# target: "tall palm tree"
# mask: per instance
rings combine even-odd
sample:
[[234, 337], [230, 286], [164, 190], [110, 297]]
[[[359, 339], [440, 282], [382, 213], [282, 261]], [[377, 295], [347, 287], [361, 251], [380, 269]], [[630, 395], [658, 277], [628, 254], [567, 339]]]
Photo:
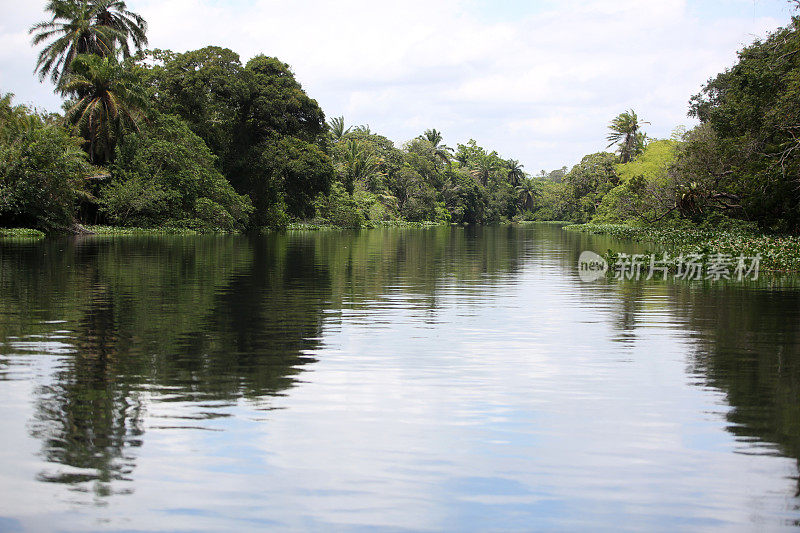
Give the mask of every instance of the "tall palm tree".
[[510, 182], [515, 187], [519, 185], [521, 181], [525, 178], [525, 172], [523, 171], [524, 165], [521, 165], [518, 160], [510, 159], [506, 161], [507, 171], [508, 171], [507, 175]]
[[147, 44], [146, 31], [148, 26], [142, 17], [127, 10], [125, 2], [121, 0], [50, 0], [45, 9], [52, 14], [52, 19], [38, 23], [30, 28], [29, 33], [34, 34], [32, 41], [34, 45], [50, 42], [40, 52], [35, 70], [43, 81], [49, 74], [52, 81], [59, 86], [66, 79], [74, 59], [80, 54], [92, 54], [104, 57], [113, 55], [120, 51], [127, 58], [130, 54], [130, 40], [138, 51]]
[[492, 173], [498, 169], [496, 157], [492, 157], [492, 155], [484, 155], [477, 160], [470, 171], [473, 176], [480, 181], [481, 184], [485, 187], [487, 186]]
[[64, 92], [74, 97], [74, 102], [65, 114], [65, 120], [74, 126], [88, 143], [88, 153], [91, 161], [100, 164], [111, 161], [116, 142], [128, 131], [138, 131], [138, 121], [147, 102], [146, 93], [130, 71], [123, 68], [114, 57], [102, 57], [85, 54], [77, 56], [72, 65], [72, 72], [63, 85]]
[[338, 142], [342, 140], [353, 128], [351, 127], [345, 129], [344, 124], [344, 116], [334, 117], [329, 121], [329, 125], [331, 137], [334, 142]]
[[434, 156], [441, 160], [444, 163], [451, 165], [451, 155], [454, 151], [453, 149], [441, 143], [443, 139], [441, 132], [435, 129], [427, 129], [420, 138], [424, 139], [430, 142], [433, 148]]
[[[609, 126], [610, 132], [606, 140], [610, 142], [607, 148], [619, 144], [620, 159], [622, 163], [626, 163], [630, 161], [643, 150], [646, 140], [646, 135], [640, 131], [640, 125], [638, 117], [634, 110], [631, 109], [618, 115], [614, 118]], [[649, 122], [642, 122], [642, 124], [649, 124]]]
[[347, 143], [341, 170], [344, 178], [345, 187], [351, 195], [357, 182], [362, 182], [367, 189], [375, 189], [374, 185], [380, 176], [380, 172], [381, 160], [370, 150], [361, 143], [351, 138]]
[[541, 195], [537, 183], [532, 179], [525, 179], [523, 178], [520, 184], [516, 188], [517, 194], [518, 192], [521, 207], [525, 210], [529, 211], [533, 209], [536, 199]]

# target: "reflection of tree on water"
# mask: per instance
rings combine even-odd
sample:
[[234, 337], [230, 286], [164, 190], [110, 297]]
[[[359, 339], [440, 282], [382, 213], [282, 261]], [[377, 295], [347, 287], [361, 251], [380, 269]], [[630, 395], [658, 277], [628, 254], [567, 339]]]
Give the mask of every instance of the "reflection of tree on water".
[[[763, 449], [764, 453], [775, 453], [796, 459], [800, 471], [800, 327], [800, 300], [795, 291], [752, 290], [747, 288], [722, 290], [694, 291], [682, 287], [675, 292], [680, 305], [696, 328], [704, 332], [693, 360], [692, 372], [705, 377], [708, 384], [726, 392], [728, 402], [732, 408], [726, 417], [730, 423], [728, 429], [741, 440], [756, 439], [763, 443], [773, 443], [775, 447]], [[795, 497], [800, 497], [799, 479]]]
[[[291, 247], [269, 248], [240, 239], [224, 250], [195, 241], [164, 243], [142, 255], [142, 247], [120, 248], [118, 243], [87, 243], [77, 249], [67, 247], [70, 257], [65, 266], [79, 274], [67, 279], [59, 277], [51, 290], [74, 295], [69, 305], [71, 340], [75, 353], [61, 358], [50, 383], [37, 389], [36, 418], [31, 424], [31, 433], [42, 441], [42, 456], [55, 466], [40, 473], [39, 480], [69, 484], [77, 490], [92, 490], [100, 497], [121, 489], [117, 482], [127, 480], [135, 466], [135, 451], [144, 437], [145, 398], [234, 401], [244, 396], [253, 398], [277, 394], [291, 386], [299, 365], [309, 362], [302, 351], [316, 347], [321, 321], [321, 306], [328, 294], [325, 274], [313, 268], [313, 258], [293, 257]], [[38, 258], [46, 263], [48, 253]]]
[[[623, 335], [638, 328], [641, 316], [657, 294], [669, 297], [660, 301], [669, 302], [673, 310], [694, 334], [695, 346], [688, 371], [701, 379], [703, 383], [725, 393], [731, 410], [727, 414], [728, 430], [748, 446], [740, 452], [774, 454], [796, 459], [800, 472], [800, 327], [800, 301], [795, 290], [778, 291], [767, 289], [766, 279], [762, 288], [730, 284], [674, 284], [621, 282], [614, 289], [622, 301], [616, 325]], [[800, 478], [799, 480], [794, 498], [800, 498]]]
[[135, 365], [117, 328], [113, 302], [107, 290], [97, 286], [91, 293], [89, 305], [78, 325], [76, 354], [63, 361], [52, 384], [41, 387], [38, 392], [37, 415], [31, 432], [43, 441], [43, 454], [48, 462], [70, 467], [40, 474], [39, 480], [77, 485], [85, 482], [96, 481], [95, 490], [98, 495], [108, 494], [110, 481], [123, 480], [133, 467], [134, 458], [129, 449], [141, 445], [143, 407], [138, 394], [123, 376], [139, 374], [131, 365]]
[[174, 399], [187, 400], [197, 399], [233, 400], [241, 396], [254, 398], [266, 395], [274, 395], [294, 385], [294, 378], [301, 366], [314, 360], [304, 352], [316, 348], [321, 331], [323, 307], [330, 293], [330, 284], [325, 270], [316, 266], [311, 255], [299, 253], [291, 243], [277, 246], [274, 240], [250, 242], [251, 265], [232, 276], [224, 287], [217, 290], [214, 300], [201, 321], [188, 331], [178, 334], [176, 343], [178, 348], [171, 353], [160, 353], [154, 377], [155, 385], [170, 387]]
[[[52, 466], [40, 475], [41, 480], [68, 484], [78, 490], [92, 490], [99, 496], [120, 491], [135, 469], [136, 451], [145, 438], [147, 404], [172, 401], [202, 404], [205, 410], [246, 398], [261, 401], [293, 386], [302, 367], [314, 360], [308, 353], [318, 347], [325, 310], [360, 305], [397, 285], [422, 296], [426, 306], [436, 307], [436, 290], [447, 277], [478, 282], [485, 288], [521, 266], [527, 239], [508, 228], [473, 232], [443, 228], [432, 231], [380, 231], [356, 233], [277, 234], [262, 238], [164, 238], [42, 242], [37, 249], [3, 250], [3, 271], [15, 279], [5, 280], [3, 287], [15, 287], [0, 304], [0, 313], [8, 317], [5, 306], [45, 310], [44, 315], [21, 314], [13, 333], [30, 334], [41, 320], [68, 320], [58, 328], [69, 329], [75, 353], [61, 357], [51, 383], [38, 389], [37, 414], [30, 430], [42, 443], [42, 455]], [[185, 405], [172, 411], [186, 416]]]

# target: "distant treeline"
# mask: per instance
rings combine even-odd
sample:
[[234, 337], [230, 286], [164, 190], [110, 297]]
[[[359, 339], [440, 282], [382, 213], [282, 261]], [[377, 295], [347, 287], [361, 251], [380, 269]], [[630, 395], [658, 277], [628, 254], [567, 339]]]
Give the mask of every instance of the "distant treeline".
[[45, 6], [51, 18], [31, 28], [34, 45], [42, 45], [37, 70], [42, 78], [50, 76], [64, 100], [63, 114], [44, 114], [13, 104], [11, 94], [0, 98], [0, 226], [37, 228], [47, 231], [80, 230], [81, 223], [230, 231], [264, 227], [279, 228], [297, 220], [352, 228], [397, 221], [483, 224], [517, 220], [547, 220], [641, 222], [744, 220], [774, 231], [800, 232], [800, 178], [798, 164], [800, 124], [800, 42], [797, 16], [785, 27], [742, 51], [737, 65], [711, 80], [691, 101], [691, 112], [702, 124], [690, 131], [677, 131], [671, 140], [648, 140], [634, 110], [623, 112], [610, 123], [608, 141], [619, 150], [588, 155], [576, 166], [530, 177], [517, 160], [505, 158], [471, 140], [454, 148], [444, 145], [441, 133], [432, 128], [399, 147], [367, 126], [347, 127], [343, 117], [328, 119], [294, 77], [288, 64], [260, 54], [243, 65], [236, 52], [215, 46], [182, 53], [147, 49], [147, 23], [118, 0], [52, 0]]
[[800, 234], [800, 31], [800, 19], [795, 16], [787, 27], [778, 30], [742, 50], [735, 65], [712, 79], [691, 99], [690, 115], [699, 119], [700, 125], [688, 131], [678, 127], [670, 140], [651, 140], [641, 131], [638, 117], [634, 111], [623, 112], [610, 125], [609, 141], [619, 147], [617, 154], [602, 152], [586, 156], [568, 172], [564, 169], [537, 177], [537, 195], [531, 210], [533, 219], [550, 220], [684, 224], [691, 223], [748, 225], [764, 231]]

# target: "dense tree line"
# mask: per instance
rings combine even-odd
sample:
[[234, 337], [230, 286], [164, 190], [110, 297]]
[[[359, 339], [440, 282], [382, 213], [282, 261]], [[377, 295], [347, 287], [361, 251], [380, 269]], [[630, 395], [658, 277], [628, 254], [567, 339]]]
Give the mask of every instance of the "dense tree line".
[[400, 148], [367, 127], [345, 128], [343, 117], [327, 122], [317, 102], [307, 95], [286, 63], [260, 54], [243, 64], [235, 51], [213, 46], [183, 53], [160, 50], [145, 51], [147, 23], [120, 0], [51, 0], [45, 7], [51, 18], [31, 28], [34, 45], [42, 45], [36, 69], [42, 79], [49, 77], [65, 100], [63, 115], [43, 115], [23, 106], [13, 106], [10, 94], [0, 99], [0, 226], [31, 226], [50, 231], [80, 229], [80, 223], [105, 223], [127, 226], [166, 226], [222, 230], [283, 226], [294, 220], [309, 220], [343, 226], [360, 226], [395, 220], [478, 223], [512, 219], [530, 199], [521, 188], [527, 178], [520, 164], [478, 146], [473, 140], [454, 151], [443, 144], [440, 132], [432, 129]]
[[631, 109], [612, 119], [607, 139], [618, 151], [588, 154], [576, 166], [528, 176], [520, 163], [478, 145], [474, 140], [448, 148], [438, 130], [430, 129], [399, 147], [367, 126], [347, 127], [343, 116], [327, 121], [318, 103], [307, 95], [287, 64], [260, 54], [245, 63], [230, 49], [212, 46], [183, 53], [160, 50], [145, 51], [147, 23], [120, 0], [51, 0], [46, 7], [52, 18], [31, 28], [34, 44], [42, 46], [37, 65], [39, 76], [51, 78], [65, 99], [63, 115], [43, 114], [12, 103], [10, 94], [0, 98], [0, 225], [62, 230], [78, 228], [80, 223], [106, 223], [130, 226], [167, 226], [222, 230], [283, 226], [294, 220], [353, 227], [399, 221], [480, 224], [522, 219], [656, 223], [742, 220], [772, 231], [800, 232], [800, 64], [798, 19], [741, 51], [736, 65], [710, 80], [691, 100], [691, 112], [701, 123], [690, 131], [676, 131], [671, 140], [649, 139], [642, 129], [646, 123]]
[[533, 219], [608, 222], [746, 224], [768, 231], [800, 233], [800, 18], [795, 16], [787, 27], [778, 30], [740, 51], [735, 65], [710, 80], [691, 100], [690, 115], [699, 119], [700, 124], [688, 131], [678, 129], [670, 140], [651, 140], [641, 131], [640, 122], [634, 110], [622, 113], [611, 122], [608, 140], [620, 148], [616, 155], [604, 152], [588, 155], [567, 173], [544, 174], [536, 179], [539, 195], [530, 210]]

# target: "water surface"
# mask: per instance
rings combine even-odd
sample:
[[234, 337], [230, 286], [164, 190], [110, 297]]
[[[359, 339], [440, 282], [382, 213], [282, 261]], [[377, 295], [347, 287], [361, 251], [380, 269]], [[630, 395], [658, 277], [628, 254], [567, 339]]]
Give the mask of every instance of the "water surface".
[[756, 283], [579, 281], [576, 265], [581, 250], [624, 246], [601, 237], [565, 232], [553, 224], [514, 227], [290, 233], [258, 237], [139, 237], [58, 239], [0, 246], [0, 531], [201, 531], [242, 530], [619, 531], [796, 530], [800, 524], [800, 293], [795, 284], [767, 277]]

